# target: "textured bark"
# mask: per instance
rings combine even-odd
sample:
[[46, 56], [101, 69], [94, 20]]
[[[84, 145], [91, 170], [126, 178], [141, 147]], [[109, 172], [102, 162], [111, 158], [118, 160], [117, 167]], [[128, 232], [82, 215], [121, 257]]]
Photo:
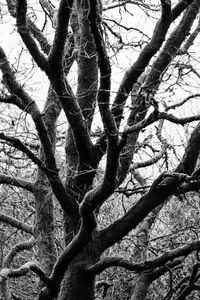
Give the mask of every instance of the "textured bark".
[[80, 262], [69, 268], [69, 270], [65, 276], [65, 277], [62, 283], [60, 295], [59, 294], [58, 300], [93, 300], [94, 298], [94, 290], [95, 278], [94, 276], [90, 276], [85, 272], [85, 268], [84, 264], [82, 267], [82, 262]]
[[145, 274], [141, 274], [143, 275], [138, 276], [137, 281], [136, 279], [135, 287], [134, 289], [130, 300], [144, 300], [146, 297], [148, 289], [150, 283], [149, 278], [149, 276]]
[[100, 254], [98, 248], [95, 244], [91, 243], [87, 246], [86, 246], [82, 253], [75, 258], [71, 263], [63, 281], [61, 286], [61, 290], [59, 295], [58, 300], [95, 300], [95, 274], [89, 274], [87, 270], [90, 266], [97, 262]]
[[[163, 206], [162, 204], [161, 206], [159, 206], [151, 212], [147, 219], [145, 220], [140, 224], [139, 225], [136, 230], [136, 237], [137, 239], [135, 248], [133, 252], [133, 258], [135, 262], [139, 262], [148, 260], [148, 255], [147, 250], [151, 228], [159, 213]], [[149, 286], [152, 281], [150, 280], [150, 276], [149, 274], [144, 272], [144, 273], [136, 275], [136, 278], [133, 280], [132, 285], [132, 293], [131, 300], [140, 300], [145, 299], [146, 296], [148, 291]]]
[[[92, 120], [95, 107], [98, 82], [98, 71], [95, 47], [92, 34], [91, 34], [89, 25], [88, 16], [89, 8], [88, 1], [77, 1], [75, 4], [75, 11], [71, 18], [72, 26], [74, 33], [74, 38], [75, 48], [78, 49], [77, 58], [78, 72], [78, 76], [77, 99], [86, 120], [88, 130], [90, 130]], [[66, 188], [69, 194], [72, 192], [71, 196], [79, 202], [80, 202], [85, 193], [91, 185], [94, 175], [95, 174], [90, 171], [97, 166], [94, 162], [88, 162], [88, 165], [78, 167], [79, 160], [76, 147], [71, 129], [69, 128], [66, 140], [66, 162], [67, 166], [66, 175]], [[82, 176], [83, 186], [78, 182]], [[88, 181], [88, 176], [92, 178]], [[84, 189], [84, 180], [86, 186]], [[87, 176], [87, 180], [83, 178]], [[79, 174], [79, 170], [82, 174]]]
[[[52, 195], [53, 195], [52, 191], [50, 187], [48, 179], [42, 170], [38, 169], [37, 178], [35, 185], [36, 190], [34, 194], [35, 196], [36, 216], [35, 237], [37, 242], [38, 256], [40, 262], [41, 268], [45, 271], [47, 275], [50, 275], [57, 258], [54, 235], [54, 208]], [[53, 90], [50, 87], [44, 110], [45, 118], [45, 123], [55, 152], [56, 134], [56, 122], [61, 110], [61, 107]], [[43, 149], [41, 147], [40, 154], [40, 158], [44, 159]]]
[[[88, 130], [90, 130], [95, 108], [98, 83], [98, 70], [95, 45], [90, 29], [88, 18], [89, 7], [88, 1], [76, 1], [75, 6], [75, 11], [71, 18], [72, 26], [74, 33], [74, 39], [75, 47], [78, 51], [77, 55], [78, 75], [77, 99], [86, 121]], [[65, 148], [66, 154], [66, 180], [65, 184], [66, 190], [71, 198], [79, 203], [81, 202], [86, 192], [91, 188], [97, 166], [97, 157], [94, 151], [93, 159], [89, 160], [87, 165], [79, 165], [79, 159], [71, 128], [69, 128], [66, 139], [66, 144]], [[85, 272], [85, 260], [89, 262], [88, 253], [79, 258], [79, 262], [72, 263], [64, 278], [58, 300], [94, 299], [94, 277], [90, 278]], [[68, 245], [79, 229], [80, 223], [79, 215], [72, 218], [64, 214], [63, 220], [64, 222], [64, 226], [65, 244]]]

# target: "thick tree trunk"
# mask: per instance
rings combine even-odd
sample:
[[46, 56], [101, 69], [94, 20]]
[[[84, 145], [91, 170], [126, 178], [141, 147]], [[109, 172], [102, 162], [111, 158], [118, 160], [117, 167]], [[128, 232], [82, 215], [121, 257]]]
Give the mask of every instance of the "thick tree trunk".
[[96, 243], [90, 242], [78, 256], [71, 262], [69, 267], [62, 282], [60, 293], [57, 300], [95, 300], [95, 275], [91, 275], [87, 270], [87, 268], [96, 263], [99, 259], [101, 254], [100, 247]]
[[[50, 187], [49, 182], [44, 172], [38, 169], [37, 178], [35, 185], [36, 189], [35, 195], [36, 214], [35, 235], [37, 243], [37, 252], [41, 268], [45, 271], [47, 275], [50, 275], [53, 267], [57, 258], [55, 243], [54, 238], [54, 210], [53, 205], [52, 192]], [[51, 87], [50, 87], [46, 104], [44, 110], [45, 118], [45, 122], [52, 144], [54, 151], [55, 149], [55, 145], [56, 133], [55, 131], [57, 119], [61, 111], [61, 107], [54, 92]], [[43, 148], [40, 151], [40, 157], [42, 160], [44, 159]]]
[[95, 281], [95, 277], [93, 276], [89, 276], [85, 270], [85, 262], [81, 263], [78, 263], [71, 266], [66, 274], [64, 279], [62, 283], [60, 294], [58, 298], [58, 300], [93, 300], [94, 298], [94, 294], [95, 290], [94, 287]]

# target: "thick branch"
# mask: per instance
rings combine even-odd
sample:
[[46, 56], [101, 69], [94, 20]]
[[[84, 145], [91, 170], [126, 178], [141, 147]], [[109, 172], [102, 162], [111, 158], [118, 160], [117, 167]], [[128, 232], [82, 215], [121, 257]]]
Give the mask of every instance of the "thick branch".
[[17, 26], [18, 31], [24, 43], [37, 64], [42, 70], [47, 70], [47, 60], [45, 56], [40, 52], [36, 43], [29, 33], [29, 28], [28, 28], [26, 20], [27, 4], [26, 0], [17, 0], [17, 8], [16, 12]]
[[115, 121], [109, 107], [110, 94], [111, 76], [111, 68], [109, 59], [106, 50], [105, 44], [101, 33], [99, 28], [102, 24], [97, 24], [97, 1], [90, 1], [90, 12], [89, 17], [91, 28], [94, 38], [96, 46], [96, 50], [98, 54], [98, 60], [100, 71], [100, 86], [98, 94], [98, 102], [101, 115], [105, 130], [109, 138], [117, 136], [117, 130], [116, 126]]
[[0, 213], [0, 221], [2, 221], [20, 230], [22, 230], [28, 233], [33, 235], [33, 227], [18, 220], [10, 216], [8, 216], [2, 213]]
[[10, 144], [16, 148], [21, 151], [25, 154], [39, 167], [46, 173], [50, 172], [54, 173], [54, 171], [52, 170], [48, 170], [48, 168], [46, 168], [44, 163], [27, 147], [18, 139], [13, 137], [6, 136], [4, 133], [0, 133], [0, 139], [7, 141]]
[[152, 66], [151, 71], [147, 78], [145, 82], [145, 86], [147, 87], [151, 86], [151, 89], [154, 89], [154, 94], [162, 80], [162, 75], [166, 70], [170, 63], [178, 53], [179, 50], [182, 44], [185, 40], [188, 35], [196, 17], [199, 11], [200, 4], [198, 0], [194, 0], [185, 12], [179, 24], [175, 30], [171, 33], [158, 57], [155, 61]]
[[17, 269], [8, 269], [6, 268], [1, 270], [0, 273], [0, 283], [1, 283], [9, 278], [14, 278], [24, 276], [30, 271], [34, 272], [35, 274], [39, 276], [39, 277], [47, 286], [51, 284], [50, 280], [49, 279], [43, 271], [33, 262], [28, 262], [24, 264], [24, 265]]
[[151, 59], [157, 52], [160, 48], [165, 39], [165, 36], [171, 23], [172, 19], [171, 11], [171, 7], [169, 1], [161, 1], [162, 7], [162, 13], [161, 17], [156, 26], [151, 40], [147, 45], [142, 51], [139, 56], [137, 60], [127, 72], [124, 77], [118, 91], [114, 102], [112, 111], [116, 119], [117, 123], [119, 127], [123, 112], [123, 107], [128, 96], [134, 85], [139, 77], [143, 72]]
[[200, 17], [198, 23], [198, 24], [194, 31], [192, 33], [187, 40], [185, 44], [182, 48], [181, 50], [180, 48], [180, 53], [183, 54], [181, 53], [186, 53], [191, 46], [193, 45], [194, 41], [198, 35], [200, 31]]
[[[154, 208], [163, 203], [168, 197], [174, 193], [182, 182], [177, 175], [171, 178], [165, 178], [164, 181], [160, 175], [147, 193], [141, 197], [139, 201], [121, 218], [116, 221], [105, 229], [101, 231], [100, 236], [101, 244], [104, 250], [105, 249], [123, 238], [128, 232], [136, 227]], [[198, 156], [199, 156], [200, 148], [199, 140], [200, 138], [200, 124], [198, 124], [194, 130], [188, 142], [188, 144], [185, 150], [185, 153], [180, 163], [174, 172], [181, 173], [191, 175], [194, 170]]]
[[20, 99], [15, 95], [11, 95], [9, 96], [0, 96], [0, 102], [9, 104], [13, 104], [17, 106], [21, 109], [23, 110], [23, 104], [21, 100], [22, 99]]
[[35, 189], [33, 184], [32, 183], [25, 180], [24, 180], [17, 178], [6, 175], [0, 174], [0, 184], [6, 184], [22, 188], [29, 191], [29, 192], [34, 193]]
[[54, 153], [51, 141], [44, 121], [43, 116], [40, 112], [36, 103], [32, 99], [24, 90], [19, 84], [16, 80], [7, 58], [2, 48], [0, 48], [0, 67], [2, 71], [3, 75], [3, 81], [9, 90], [11, 94], [16, 95], [21, 101], [22, 106], [24, 111], [28, 112], [31, 116], [34, 122], [40, 138], [43, 147], [45, 158], [45, 165], [48, 169], [54, 172], [51, 174], [47, 174], [53, 190], [62, 208], [68, 213], [78, 213], [78, 207], [76, 203], [69, 198], [67, 194], [63, 184], [59, 176]]
[[4, 268], [9, 268], [14, 258], [18, 253], [22, 251], [31, 249], [33, 246], [35, 242], [34, 238], [32, 238], [28, 241], [27, 241], [14, 245], [7, 255], [4, 261]]
[[[38, 42], [39, 43], [42, 50], [45, 54], [48, 54], [50, 50], [50, 46], [51, 47], [46, 38], [43, 34], [35, 24], [36, 23], [33, 23], [29, 17], [26, 17], [28, 27], [30, 30], [32, 34]], [[6, 0], [7, 2], [8, 9], [10, 13], [13, 18], [16, 18], [16, 5], [15, 1], [11, 0]]]
[[[177, 258], [178, 257], [185, 256], [196, 250], [200, 249], [200, 242], [196, 241], [188, 245], [180, 247], [174, 250], [169, 251], [155, 259], [150, 260], [139, 263], [133, 263], [123, 258], [119, 257], [106, 257], [101, 260], [94, 265], [88, 268], [88, 272], [91, 274], [99, 274], [105, 270], [106, 269], [112, 267], [121, 267], [126, 269], [127, 270], [132, 271], [138, 273], [145, 271], [150, 271], [154, 270], [163, 266], [167, 266], [169, 267], [173, 260]], [[180, 259], [179, 262], [180, 264]]]
[[73, 2], [73, 0], [61, 0], [58, 11], [57, 16], [57, 22], [54, 40], [49, 54], [48, 61], [51, 70], [55, 72], [55, 76], [59, 74], [59, 78], [62, 71], [62, 62], [64, 55], [65, 46], [66, 40], [68, 33], [69, 20], [71, 13]]
[[84, 164], [88, 164], [93, 154], [94, 148], [88, 132], [86, 123], [77, 100], [73, 94], [73, 92], [65, 77], [63, 66], [63, 62], [65, 49], [65, 44], [68, 33], [69, 20], [71, 12], [73, 1], [68, 1], [62, 0], [59, 7], [58, 11], [56, 31], [54, 40], [53, 45], [49, 54], [48, 60], [49, 68], [47, 74], [55, 91], [57, 94], [67, 118], [72, 129], [74, 136], [75, 142], [77, 149], [80, 163]]

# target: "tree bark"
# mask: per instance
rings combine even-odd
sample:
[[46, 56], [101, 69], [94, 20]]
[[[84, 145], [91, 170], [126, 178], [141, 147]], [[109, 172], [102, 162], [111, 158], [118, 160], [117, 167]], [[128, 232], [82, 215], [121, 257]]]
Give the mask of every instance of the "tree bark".
[[[76, 96], [86, 121], [88, 130], [90, 130], [94, 114], [98, 84], [98, 69], [95, 45], [90, 29], [88, 18], [89, 7], [87, 0], [75, 1], [75, 11], [71, 18], [72, 26], [74, 33], [74, 38], [75, 48], [77, 49], [78, 83]], [[67, 192], [72, 199], [80, 203], [87, 191], [91, 188], [96, 171], [98, 161], [95, 152], [91, 160], [88, 165], [80, 166], [79, 164], [79, 160], [71, 128], [69, 128], [66, 139], [66, 145], [65, 149], [66, 153], [66, 179], [65, 186]], [[70, 266], [62, 282], [60, 293], [58, 299], [61, 300], [71, 300], [86, 299], [90, 300], [94, 299], [94, 286], [95, 276], [88, 276], [85, 268], [91, 264], [91, 256], [96, 256], [94, 248], [91, 254], [87, 251], [70, 264]], [[65, 244], [68, 245], [78, 231], [80, 224], [79, 216], [69, 217], [64, 213], [63, 222], [64, 220], [64, 228]]]
[[[37, 242], [37, 248], [38, 256], [41, 267], [46, 273], [48, 275], [50, 275], [57, 258], [54, 235], [54, 208], [52, 196], [53, 194], [46, 176], [42, 170], [38, 169], [37, 178], [35, 185], [36, 191], [34, 194], [35, 197], [36, 213], [35, 237]], [[61, 109], [60, 105], [54, 92], [50, 86], [48, 94], [47, 101], [44, 108], [45, 120], [46, 127], [51, 140], [53, 148], [55, 152], [55, 144], [56, 134], [55, 130], [57, 119], [60, 113]], [[40, 154], [40, 158], [43, 159], [44, 157], [43, 149], [41, 147]]]

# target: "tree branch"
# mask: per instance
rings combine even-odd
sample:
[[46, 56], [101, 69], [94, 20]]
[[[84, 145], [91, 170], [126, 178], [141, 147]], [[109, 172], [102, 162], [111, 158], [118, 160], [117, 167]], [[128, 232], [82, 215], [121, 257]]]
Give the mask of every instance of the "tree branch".
[[21, 188], [22, 188], [29, 191], [29, 192], [34, 193], [35, 189], [33, 184], [32, 183], [25, 180], [24, 180], [10, 176], [2, 174], [0, 174], [0, 184], [6, 184], [14, 186]]
[[36, 43], [29, 33], [29, 28], [28, 28], [26, 20], [27, 4], [26, 0], [17, 0], [17, 7], [16, 11], [17, 27], [18, 31], [23, 41], [30, 53], [33, 58], [37, 64], [42, 70], [47, 71], [47, 58], [40, 52]]
[[175, 249], [167, 252], [164, 254], [154, 259], [147, 261], [146, 261], [139, 263], [133, 263], [127, 260], [120, 257], [107, 257], [98, 262], [94, 265], [88, 268], [88, 272], [92, 274], [99, 274], [107, 268], [115, 266], [122, 267], [128, 270], [133, 271], [138, 273], [140, 272], [152, 270], [161, 267], [179, 257], [188, 255], [192, 252], [200, 249], [200, 241], [196, 241], [189, 244]]
[[[174, 193], [182, 182], [178, 176], [170, 177], [163, 180], [162, 176], [159, 176], [152, 185], [149, 191], [141, 197], [138, 201], [123, 217], [119, 219], [109, 226], [101, 231], [98, 238], [103, 249], [107, 249], [107, 248], [120, 240], [131, 230], [135, 228], [154, 208], [163, 203], [170, 196]], [[182, 173], [187, 175], [191, 175], [193, 173], [200, 150], [200, 146], [199, 142], [200, 136], [200, 122], [194, 130], [189, 140], [182, 159], [175, 171], [177, 173]]]
[[21, 100], [22, 99], [20, 99], [15, 95], [7, 95], [5, 96], [0, 96], [0, 102], [9, 104], [13, 104], [17, 106], [21, 109], [23, 110], [23, 104]]
[[[36, 23], [33, 23], [29, 17], [26, 17], [27, 24], [32, 34], [38, 42], [39, 43], [42, 50], [45, 54], [48, 54], [50, 50], [50, 46], [51, 47], [46, 38], [43, 34], [35, 24]], [[16, 1], [10, 0], [6, 0], [7, 2], [7, 6], [10, 13], [13, 18], [16, 18]]]
[[28, 233], [33, 235], [33, 230], [34, 230], [32, 226], [29, 225], [10, 216], [8, 216], [2, 213], [0, 213], [0, 221], [2, 221], [20, 230], [22, 230]]
[[[78, 214], [78, 206], [67, 194], [63, 184], [59, 176], [55, 158], [54, 152], [50, 138], [44, 121], [43, 116], [40, 112], [36, 103], [32, 99], [24, 90], [19, 84], [16, 80], [7, 58], [2, 48], [0, 46], [0, 67], [2, 71], [3, 75], [3, 81], [9, 90], [10, 93], [17, 96], [21, 100], [22, 106], [24, 111], [28, 112], [31, 116], [34, 122], [39, 135], [39, 137], [43, 147], [45, 158], [45, 164], [46, 168], [53, 171], [52, 173], [46, 173], [52, 188], [63, 210], [70, 214]], [[18, 102], [15, 103], [18, 105]]]
[[200, 17], [198, 23], [198, 24], [194, 31], [191, 34], [182, 48], [181, 50], [180, 48], [180, 54], [182, 54], [186, 53], [193, 44], [200, 31]]
[[66, 39], [68, 34], [68, 30], [69, 20], [71, 12], [73, 1], [71, 0], [70, 1], [62, 0], [58, 10], [56, 31], [55, 34], [53, 45], [49, 54], [48, 61], [49, 69], [47, 73], [53, 87], [57, 94], [67, 118], [72, 129], [74, 136], [76, 146], [79, 157], [79, 162], [83, 164], [89, 164], [91, 157], [94, 153], [94, 147], [88, 132], [86, 123], [79, 105], [74, 95], [72, 90], [65, 77], [63, 68], [63, 64], [65, 45]]
[[173, 105], [167, 106], [165, 107], [165, 111], [171, 110], [172, 109], [176, 109], [176, 108], [181, 106], [191, 99], [195, 98], [200, 97], [200, 94], [198, 93], [196, 94], [194, 94], [187, 97], [181, 101]]
[[157, 22], [151, 41], [147, 45], [142, 51], [139, 56], [137, 60], [127, 72], [124, 77], [117, 93], [117, 95], [114, 101], [112, 111], [115, 117], [117, 123], [119, 127], [119, 125], [122, 117], [124, 104], [129, 94], [140, 75], [142, 74], [152, 57], [157, 53], [165, 39], [165, 36], [171, 23], [172, 19], [171, 7], [169, 1], [161, 1], [162, 9], [161, 19]]
[[161, 159], [166, 152], [168, 145], [167, 141], [166, 139], [162, 137], [161, 131], [163, 126], [164, 120], [161, 120], [161, 121], [158, 126], [156, 134], [161, 143], [161, 148], [159, 152], [156, 155], [149, 159], [145, 161], [136, 163], [133, 163], [131, 167], [131, 171], [135, 170], [136, 169], [149, 166], [153, 164], [154, 164]]
[[31, 249], [33, 246], [35, 242], [35, 240], [36, 239], [32, 238], [30, 240], [14, 245], [7, 255], [5, 259], [3, 264], [4, 266], [4, 268], [9, 268], [14, 258], [18, 253], [22, 251]]
[[162, 112], [154, 111], [154, 112], [150, 114], [147, 118], [131, 126], [126, 125], [124, 129], [124, 134], [129, 134], [135, 132], [137, 132], [146, 127], [161, 119], [163, 120], [167, 120], [173, 123], [181, 125], [184, 125], [191, 122], [198, 121], [200, 120], [200, 115], [198, 115], [182, 118], [178, 118], [175, 116], [171, 114], [167, 114], [166, 112]]
[[34, 272], [35, 274], [39, 276], [39, 278], [46, 284], [44, 285], [50, 286], [51, 282], [44, 272], [33, 262], [27, 262], [22, 266], [16, 269], [12, 269], [4, 268], [6, 269], [1, 269], [0, 274], [0, 283], [1, 283], [9, 278], [14, 278], [24, 276], [30, 271]]
[[64, 56], [65, 45], [68, 32], [69, 21], [73, 4], [73, 0], [61, 0], [60, 3], [57, 14], [57, 22], [55, 34], [53, 44], [50, 51], [48, 59], [48, 63], [50, 67], [50, 69], [55, 71], [56, 75], [61, 74], [62, 74], [62, 60]]
[[32, 161], [46, 173], [54, 173], [54, 171], [53, 170], [49, 170], [45, 165], [33, 152], [29, 150], [29, 148], [24, 145], [19, 139], [12, 137], [7, 136], [3, 133], [0, 133], [0, 139], [7, 141], [10, 144], [27, 155]]
[[109, 59], [106, 50], [102, 35], [99, 29], [99, 27], [102, 25], [100, 24], [97, 25], [97, 5], [96, 1], [90, 1], [90, 11], [89, 16], [90, 24], [96, 46], [96, 50], [98, 55], [98, 60], [100, 71], [100, 86], [98, 94], [98, 101], [100, 112], [105, 129], [105, 131], [108, 136], [108, 138], [115, 137], [117, 138], [117, 130], [114, 118], [111, 112], [109, 107], [110, 97], [111, 73], [111, 68]]

